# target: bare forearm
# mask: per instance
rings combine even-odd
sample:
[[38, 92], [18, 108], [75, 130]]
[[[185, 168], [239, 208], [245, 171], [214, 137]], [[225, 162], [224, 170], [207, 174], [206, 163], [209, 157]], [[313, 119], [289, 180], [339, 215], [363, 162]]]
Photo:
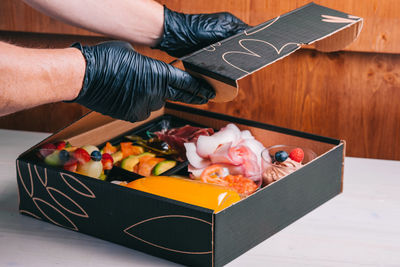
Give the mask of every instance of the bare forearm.
[[39, 10], [47, 15], [72, 25], [84, 28], [89, 30], [135, 43], [153, 46], [157, 44], [163, 32], [163, 7], [157, 2], [150, 0], [69, 0], [23, 0], [28, 4]]
[[79, 50], [73, 48], [59, 49], [33, 49], [14, 46], [6, 43], [0, 42], [0, 116], [42, 104], [74, 99], [78, 95], [81, 88], [85, 71], [85, 61]]

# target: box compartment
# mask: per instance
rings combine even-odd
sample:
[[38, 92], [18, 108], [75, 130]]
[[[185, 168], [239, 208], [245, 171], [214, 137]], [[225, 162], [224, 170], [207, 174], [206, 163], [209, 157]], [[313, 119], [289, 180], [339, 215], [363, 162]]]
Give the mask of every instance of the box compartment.
[[[94, 112], [90, 113], [75, 123], [55, 134], [41, 143], [64, 139], [68, 139], [75, 145], [93, 144], [98, 145], [118, 137], [123, 133], [135, 130], [149, 122], [171, 115], [193, 123], [219, 129], [231, 121], [243, 130], [248, 128], [255, 137], [266, 146], [281, 144], [291, 144], [311, 148], [319, 156], [299, 170], [268, 186], [224, 210], [215, 213], [211, 210], [127, 188], [92, 178], [47, 166], [42, 162], [34, 161], [31, 155], [36, 146], [21, 155], [17, 161], [17, 177], [20, 199], [20, 213], [27, 215], [73, 230], [81, 232], [180, 263], [188, 265], [205, 266], [219, 266], [225, 264], [280, 230], [329, 199], [341, 192], [342, 170], [344, 145], [341, 141], [300, 132], [174, 104], [168, 103], [165, 108], [152, 114], [146, 122], [131, 123], [115, 120]], [[86, 127], [94, 121], [96, 122], [91, 130]]]
[[[132, 141], [124, 137], [130, 135], [134, 135], [139, 136], [145, 139], [149, 139], [148, 132], [152, 133], [166, 128], [167, 129], [175, 128], [184, 126], [188, 124], [192, 126], [201, 127], [205, 127], [205, 126], [170, 115], [165, 114], [144, 124], [140, 127], [127, 132], [120, 135], [112, 139], [107, 141], [113, 145], [117, 145], [121, 142], [128, 142]], [[124, 178], [129, 181], [144, 177], [142, 175], [129, 171], [115, 165], [110, 172], [107, 178], [108, 181], [115, 180], [120, 180], [120, 178]], [[171, 169], [161, 174], [167, 176], [173, 174], [181, 173], [185, 174], [184, 168], [185, 170], [188, 166], [188, 161], [177, 161], [177, 165]], [[177, 160], [172, 157], [166, 156], [159, 156], [168, 159]], [[100, 148], [105, 147], [105, 142], [98, 147]]]

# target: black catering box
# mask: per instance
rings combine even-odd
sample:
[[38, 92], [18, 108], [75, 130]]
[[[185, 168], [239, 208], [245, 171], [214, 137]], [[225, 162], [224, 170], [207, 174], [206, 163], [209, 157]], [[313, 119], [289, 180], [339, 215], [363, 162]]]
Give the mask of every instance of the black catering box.
[[[179, 263], [200, 266], [220, 266], [229, 262], [338, 194], [342, 191], [342, 177], [344, 153], [344, 141], [314, 135], [252, 121], [175, 104], [168, 103], [163, 109], [155, 112], [145, 121], [133, 123], [113, 119], [95, 112], [90, 113], [20, 155], [16, 162], [20, 213], [76, 231], [91, 235]], [[266, 147], [279, 144], [291, 144], [312, 149], [318, 156], [300, 169], [231, 206], [219, 212], [135, 190], [48, 166], [32, 158], [32, 152], [43, 143], [67, 139], [76, 146], [91, 144], [99, 145], [165, 115], [175, 116], [193, 123], [219, 129], [232, 121], [242, 130], [248, 129]], [[362, 25], [362, 19], [313, 4], [301, 8], [255, 27], [248, 31], [208, 47], [182, 59], [186, 68], [205, 77], [216, 86], [219, 100], [226, 101], [233, 98], [237, 92], [236, 81], [249, 74], [297, 50], [301, 45], [316, 42], [315, 47], [325, 50], [339, 49], [356, 37]], [[308, 36], [309, 39], [293, 40], [294, 36]], [[253, 64], [248, 64], [246, 57], [254, 58]], [[264, 44], [273, 49], [265, 49]]]

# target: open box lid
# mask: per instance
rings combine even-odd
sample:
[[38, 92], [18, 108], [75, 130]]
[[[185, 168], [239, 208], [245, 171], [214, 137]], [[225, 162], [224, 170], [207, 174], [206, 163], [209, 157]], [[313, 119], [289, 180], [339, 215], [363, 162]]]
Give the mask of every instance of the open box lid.
[[285, 57], [306, 45], [310, 45], [319, 51], [330, 52], [342, 49], [354, 41], [361, 31], [363, 19], [358, 17], [318, 5], [313, 2], [297, 9], [251, 28], [243, 32], [206, 47], [182, 58], [181, 59], [185, 68], [189, 72], [199, 75], [210, 83], [216, 91], [215, 102], [226, 102], [235, 98], [238, 93], [238, 80], [243, 78]]

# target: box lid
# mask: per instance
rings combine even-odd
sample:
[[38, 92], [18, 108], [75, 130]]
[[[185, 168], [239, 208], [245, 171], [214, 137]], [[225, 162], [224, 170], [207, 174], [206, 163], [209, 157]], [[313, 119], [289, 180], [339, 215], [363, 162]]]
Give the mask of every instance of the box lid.
[[248, 29], [241, 33], [235, 35], [197, 51], [181, 59], [186, 70], [207, 80], [216, 90], [215, 102], [226, 102], [235, 98], [238, 93], [238, 81], [243, 78], [285, 57], [306, 45], [310, 45], [320, 51], [328, 52], [340, 50], [354, 41], [361, 31], [363, 19], [358, 17], [315, 4], [311, 3], [297, 9]]

